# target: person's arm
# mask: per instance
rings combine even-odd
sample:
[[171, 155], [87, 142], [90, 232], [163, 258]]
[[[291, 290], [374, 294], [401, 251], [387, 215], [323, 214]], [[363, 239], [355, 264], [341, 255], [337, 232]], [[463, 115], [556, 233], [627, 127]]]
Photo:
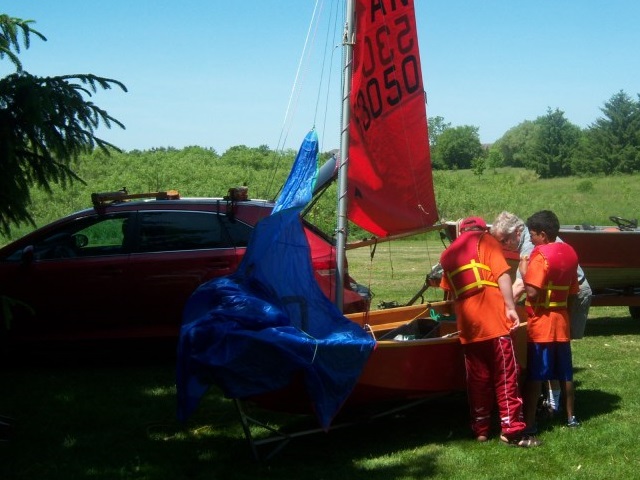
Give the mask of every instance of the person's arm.
[[504, 272], [498, 279], [498, 285], [504, 299], [505, 303], [505, 311], [507, 318], [511, 319], [513, 323], [512, 329], [516, 328], [520, 325], [519, 317], [516, 311], [515, 306], [514, 298], [512, 294], [511, 282], [511, 278], [508, 272]]
[[522, 271], [524, 290], [527, 296], [531, 300], [535, 300], [540, 294], [542, 290], [541, 287], [546, 282], [544, 274], [545, 270], [544, 259], [540, 254], [535, 253], [529, 258], [521, 258], [519, 269]]
[[518, 270], [522, 276], [521, 280], [525, 276], [528, 268], [529, 256], [527, 255], [522, 255], [521, 254], [520, 259], [518, 266]]
[[516, 303], [525, 292], [525, 287], [523, 279], [526, 273], [529, 259], [528, 255], [521, 255], [517, 271], [519, 275], [517, 277], [512, 286], [512, 295]]
[[531, 299], [531, 300], [535, 300], [537, 297], [539, 293], [539, 289], [531, 285], [527, 284], [525, 286], [525, 291], [527, 295], [527, 297]]
[[[521, 243], [518, 250], [522, 264], [522, 259], [524, 258], [528, 260], [532, 252], [535, 247], [531, 241], [529, 230], [525, 226], [521, 234]], [[516, 275], [517, 279], [522, 279], [524, 275], [519, 268], [516, 271]]]
[[523, 280], [520, 278], [515, 280], [512, 286], [512, 294], [515, 302], [518, 302], [521, 296], [523, 295], [524, 291], [524, 285]]

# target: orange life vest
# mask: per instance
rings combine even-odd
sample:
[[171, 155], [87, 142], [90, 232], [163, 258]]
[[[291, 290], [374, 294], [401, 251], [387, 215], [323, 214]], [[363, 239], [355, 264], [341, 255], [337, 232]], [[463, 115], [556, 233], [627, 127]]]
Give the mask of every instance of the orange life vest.
[[547, 282], [540, 291], [534, 302], [532, 302], [527, 298], [525, 305], [528, 307], [550, 309], [559, 309], [566, 308], [572, 279], [575, 277], [578, 263], [578, 258], [573, 248], [565, 243], [559, 242], [554, 242], [543, 245], [539, 245], [535, 247], [531, 254], [532, 256], [537, 252], [543, 256], [548, 266]]
[[462, 234], [443, 252], [440, 262], [452, 288], [455, 298], [466, 298], [478, 293], [487, 286], [498, 287], [497, 283], [492, 280], [491, 268], [480, 262], [478, 248], [481, 237], [488, 232], [480, 231], [469, 231]]

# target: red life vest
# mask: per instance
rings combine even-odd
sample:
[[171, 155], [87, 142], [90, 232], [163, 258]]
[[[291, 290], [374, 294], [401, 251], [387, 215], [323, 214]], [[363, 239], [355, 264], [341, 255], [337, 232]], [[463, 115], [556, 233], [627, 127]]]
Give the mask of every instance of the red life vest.
[[480, 262], [478, 247], [481, 237], [488, 232], [480, 231], [469, 231], [462, 234], [443, 252], [440, 262], [452, 288], [455, 298], [466, 298], [478, 293], [488, 286], [493, 287], [498, 287], [497, 283], [491, 280], [492, 272], [488, 266]]
[[537, 253], [541, 254], [545, 259], [548, 266], [547, 281], [538, 294], [535, 301], [531, 303], [528, 298], [524, 304], [528, 307], [550, 309], [562, 309], [567, 307], [567, 301], [572, 280], [576, 274], [578, 263], [578, 258], [573, 248], [565, 243], [559, 242], [550, 243], [536, 246], [532, 251], [531, 256]]

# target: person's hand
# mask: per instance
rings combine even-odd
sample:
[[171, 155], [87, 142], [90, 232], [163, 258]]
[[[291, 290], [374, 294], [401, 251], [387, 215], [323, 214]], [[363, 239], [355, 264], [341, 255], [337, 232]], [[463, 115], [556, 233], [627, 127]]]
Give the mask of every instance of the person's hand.
[[506, 315], [513, 323], [510, 329], [513, 330], [519, 327], [520, 325], [520, 319], [515, 308], [506, 307]]

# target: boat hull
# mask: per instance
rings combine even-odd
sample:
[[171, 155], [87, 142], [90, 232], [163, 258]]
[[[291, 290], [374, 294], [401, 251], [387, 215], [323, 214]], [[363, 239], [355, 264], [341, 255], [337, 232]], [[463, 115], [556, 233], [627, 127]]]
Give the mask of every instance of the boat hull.
[[[466, 379], [463, 348], [456, 334], [456, 321], [446, 318], [453, 313], [453, 302], [443, 301], [425, 304], [406, 306], [346, 315], [351, 320], [367, 329], [377, 339], [375, 348], [371, 354], [351, 394], [340, 411], [347, 412], [389, 403], [410, 401], [466, 391]], [[268, 410], [299, 414], [308, 414], [312, 412], [311, 403], [305, 389], [301, 375], [284, 389], [246, 399]], [[526, 367], [526, 332], [525, 313], [523, 309], [519, 312], [522, 322], [513, 334], [516, 357], [522, 373]], [[431, 338], [411, 338], [412, 325], [438, 316], [437, 328]]]
[[[442, 301], [428, 304], [408, 306], [348, 315], [347, 317], [371, 330], [378, 340], [353, 392], [348, 401], [348, 405], [388, 400], [407, 400], [466, 390], [466, 379], [463, 349], [456, 332], [455, 320], [446, 319], [453, 313], [453, 302]], [[430, 338], [404, 339], [402, 334], [394, 336], [397, 340], [379, 338], [393, 336], [395, 332], [401, 332], [414, 322], [435, 316], [439, 317], [436, 335]], [[526, 367], [526, 324], [523, 323], [514, 333], [517, 361], [522, 368]]]

